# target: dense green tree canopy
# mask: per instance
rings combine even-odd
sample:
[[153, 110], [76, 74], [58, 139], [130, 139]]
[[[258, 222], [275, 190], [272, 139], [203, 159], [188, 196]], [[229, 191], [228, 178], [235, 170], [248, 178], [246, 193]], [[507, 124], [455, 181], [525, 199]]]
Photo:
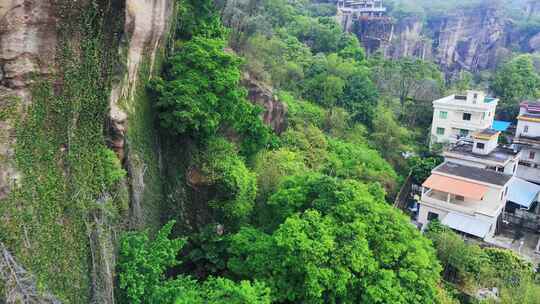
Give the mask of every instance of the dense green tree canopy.
[[[435, 302], [439, 268], [429, 244], [408, 222], [406, 218], [384, 203], [384, 192], [377, 186], [370, 187], [351, 181], [343, 181], [317, 174], [292, 177], [286, 181], [268, 203], [274, 211], [276, 222], [266, 233], [252, 228], [245, 228], [232, 237], [229, 265], [232, 271], [240, 277], [251, 277], [266, 283], [273, 291], [272, 297], [278, 302], [337, 303], [424, 303]], [[285, 219], [279, 226], [280, 219]]]
[[517, 108], [517, 104], [523, 100], [529, 98], [535, 98], [540, 97], [540, 78], [533, 65], [532, 57], [529, 55], [521, 55], [514, 58], [500, 67], [496, 72], [490, 87], [496, 95], [501, 99], [501, 105], [511, 111], [516, 111], [511, 108]]

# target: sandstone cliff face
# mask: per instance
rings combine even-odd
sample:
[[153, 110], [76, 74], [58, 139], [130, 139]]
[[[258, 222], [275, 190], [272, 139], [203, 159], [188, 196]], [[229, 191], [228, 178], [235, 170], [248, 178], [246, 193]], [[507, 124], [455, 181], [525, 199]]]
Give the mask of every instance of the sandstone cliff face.
[[11, 186], [16, 182], [17, 174], [12, 162], [14, 138], [14, 122], [9, 112], [1, 115], [6, 109], [15, 107], [14, 111], [22, 111], [23, 106], [29, 103], [31, 99], [29, 88], [33, 74], [37, 78], [46, 78], [53, 68], [57, 41], [56, 32], [55, 8], [51, 1], [4, 0], [0, 2], [0, 199], [4, 198], [9, 194]]
[[[149, 1], [131, 0], [126, 0], [125, 36], [129, 38], [127, 49], [126, 73], [120, 82], [115, 85], [111, 93], [110, 104], [111, 145], [125, 165], [129, 173], [129, 181], [131, 212], [131, 223], [140, 227], [144, 224], [141, 206], [145, 189], [145, 172], [148, 165], [143, 161], [143, 156], [136, 153], [136, 149], [128, 149], [127, 130], [129, 126], [129, 115], [135, 115], [135, 108], [137, 88], [151, 77], [158, 51], [164, 46], [166, 37], [171, 24], [171, 19], [173, 12], [174, 0], [153, 0]], [[147, 75], [141, 75], [141, 67], [143, 63], [147, 65]]]
[[[390, 18], [367, 19], [357, 21], [347, 28], [357, 34], [369, 53], [380, 51], [388, 58], [415, 57], [433, 61], [440, 65], [443, 71], [450, 76], [461, 70], [475, 72], [495, 68], [498, 62], [510, 55], [511, 50], [519, 49], [523, 52], [529, 52], [540, 49], [540, 34], [530, 37], [524, 37], [517, 30], [514, 23], [510, 20], [500, 8], [489, 4], [485, 4], [471, 9], [458, 9], [449, 12], [443, 16], [431, 16], [425, 21], [415, 17], [407, 17], [397, 20]], [[534, 7], [529, 10], [534, 11]]]
[[[30, 107], [37, 101], [33, 95], [36, 82], [49, 82], [55, 91], [62, 91], [62, 74], [65, 69], [62, 59], [63, 43], [72, 44], [75, 50], [81, 45], [81, 34], [73, 35], [73, 43], [62, 32], [61, 26], [74, 21], [69, 19], [68, 10], [83, 11], [90, 3], [85, 0], [74, 2], [66, 0], [0, 0], [0, 201], [2, 205], [18, 187], [18, 182], [24, 175], [15, 163], [15, 147], [17, 143], [16, 122], [27, 115]], [[174, 11], [174, 0], [123, 0], [119, 1], [99, 1], [93, 9], [113, 16], [105, 16], [105, 23], [125, 20], [124, 28], [116, 35], [109, 27], [103, 33], [105, 42], [109, 39], [122, 40], [105, 53], [118, 53], [121, 61], [115, 67], [105, 66], [111, 63], [110, 58], [104, 59], [103, 74], [110, 68], [115, 75], [105, 76], [115, 79], [108, 95], [109, 111], [107, 120], [101, 123], [109, 129], [103, 132], [109, 140], [108, 145], [115, 150], [129, 173], [125, 183], [130, 190], [130, 216], [141, 217], [140, 207], [147, 177], [147, 167], [160, 165], [150, 163], [136, 153], [135, 144], [129, 145], [130, 120], [136, 111], [137, 91], [151, 76], [159, 51], [163, 49]], [[39, 282], [51, 286], [65, 286], [71, 298], [80, 293], [80, 301], [87, 298], [93, 303], [114, 303], [115, 265], [114, 235], [120, 224], [111, 221], [105, 211], [96, 211], [78, 218], [72, 215], [57, 219], [56, 226], [74, 225], [71, 220], [85, 222], [87, 228], [81, 227], [85, 237], [69, 235], [69, 228], [58, 233], [67, 233], [65, 239], [75, 238], [84, 253], [87, 246], [91, 254], [82, 261], [91, 261], [88, 266], [70, 265], [86, 276], [81, 282], [88, 280], [90, 286], [69, 286], [75, 282]], [[2, 232], [9, 237], [13, 252], [25, 252], [34, 247], [57, 247], [63, 244], [41, 244], [38, 231], [31, 232], [32, 245], [24, 234]], [[96, 205], [104, 206], [114, 199], [107, 193], [91, 193]], [[59, 168], [64, 167], [67, 145], [59, 145], [54, 153]], [[38, 218], [26, 218], [28, 225], [23, 227], [24, 233], [33, 226]], [[69, 130], [68, 125], [77, 123], [57, 121], [52, 123]], [[48, 276], [44, 267], [39, 274], [40, 280]], [[0, 220], [4, 221], [10, 216], [0, 213]], [[97, 24], [94, 33], [100, 33], [101, 25]], [[20, 261], [26, 262], [31, 258], [25, 255]], [[48, 205], [47, 201], [39, 201], [34, 204]], [[63, 189], [53, 189], [55, 194], [67, 190]], [[138, 218], [132, 221], [145, 225]], [[64, 193], [69, 197], [74, 193]], [[64, 172], [66, 180], [69, 173]]]
[[247, 73], [245, 73], [241, 82], [248, 92], [248, 99], [254, 104], [261, 106], [263, 109], [262, 118], [264, 123], [269, 126], [275, 133], [280, 134], [286, 130], [287, 126], [287, 108], [286, 104], [278, 100], [278, 99], [273, 93], [272, 88], [256, 80]]

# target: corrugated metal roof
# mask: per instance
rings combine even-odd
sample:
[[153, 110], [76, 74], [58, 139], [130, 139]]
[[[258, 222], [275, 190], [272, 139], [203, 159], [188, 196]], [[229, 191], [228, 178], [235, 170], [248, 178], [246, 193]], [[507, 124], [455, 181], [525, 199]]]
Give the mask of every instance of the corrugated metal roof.
[[457, 213], [450, 213], [443, 219], [442, 224], [447, 226], [453, 229], [473, 235], [481, 238], [485, 237], [491, 228], [491, 224], [487, 222], [483, 221], [479, 219]]
[[483, 185], [452, 178], [436, 174], [432, 174], [422, 185], [424, 187], [465, 197], [470, 198], [477, 200], [481, 200], [488, 191], [488, 187]]
[[540, 192], [540, 186], [533, 183], [528, 182], [520, 178], [514, 177], [511, 181], [509, 187], [508, 200], [521, 206], [527, 209], [529, 209], [534, 202], [538, 199], [538, 195]]

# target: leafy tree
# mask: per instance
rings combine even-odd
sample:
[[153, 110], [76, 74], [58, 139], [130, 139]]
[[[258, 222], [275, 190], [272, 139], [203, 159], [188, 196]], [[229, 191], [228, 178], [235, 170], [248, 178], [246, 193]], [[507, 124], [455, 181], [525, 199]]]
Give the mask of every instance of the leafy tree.
[[127, 233], [122, 239], [120, 245], [120, 257], [118, 263], [120, 287], [123, 292], [123, 297], [126, 303], [148, 303], [161, 284], [165, 279], [165, 271], [170, 267], [176, 266], [178, 263], [176, 256], [185, 243], [185, 240], [179, 239], [170, 240], [168, 237], [171, 232], [174, 222], [170, 222], [159, 231], [154, 240], [151, 241], [147, 231], [138, 233]]
[[396, 120], [393, 113], [387, 109], [379, 105], [373, 124], [373, 131], [370, 137], [374, 147], [381, 153], [381, 155], [393, 165], [399, 169], [406, 167], [403, 163], [403, 158], [401, 154], [409, 149], [407, 144], [410, 140], [411, 133], [399, 124]]
[[225, 222], [234, 227], [248, 218], [252, 211], [257, 191], [257, 182], [255, 174], [249, 171], [242, 159], [238, 156], [233, 145], [223, 138], [214, 138], [209, 141], [207, 150], [202, 155], [199, 161], [199, 165], [207, 183], [211, 186], [209, 204], [217, 213], [216, 220]]
[[[535, 98], [540, 97], [540, 77], [534, 68], [532, 58], [530, 55], [521, 55], [514, 58], [499, 68], [496, 73], [491, 83], [491, 88], [493, 91], [501, 100], [502, 105], [507, 108], [515, 108], [516, 104], [527, 98]], [[507, 111], [509, 116], [514, 116], [515, 112], [513, 113]], [[511, 119], [514, 117], [505, 117]]]
[[411, 170], [412, 179], [415, 184], [421, 184], [431, 175], [431, 171], [437, 166], [443, 162], [442, 157], [432, 156], [434, 157], [426, 157], [424, 158], [416, 156], [408, 159], [408, 163]]
[[257, 175], [259, 194], [261, 198], [265, 199], [276, 190], [279, 184], [285, 177], [307, 171], [302, 154], [290, 150], [286, 148], [282, 148], [274, 151], [264, 151], [258, 154], [255, 160], [254, 170]]
[[[399, 99], [401, 110], [401, 116], [405, 116], [407, 108], [414, 110], [414, 103], [424, 100], [432, 101], [440, 95], [443, 84], [442, 74], [435, 64], [418, 59], [404, 58], [397, 60], [385, 60], [378, 55], [371, 59], [370, 63], [375, 73], [375, 77], [379, 90]], [[409, 108], [408, 102], [413, 102]]]
[[176, 28], [176, 39], [188, 40], [196, 36], [199, 36], [212, 39], [224, 39], [227, 32], [221, 22], [220, 17], [215, 8], [215, 4], [213, 0], [177, 0], [178, 4], [177, 19], [179, 23]]
[[283, 146], [288, 148], [293, 151], [301, 153], [306, 163], [306, 167], [316, 170], [320, 169], [322, 167], [328, 156], [328, 141], [326, 135], [318, 128], [312, 125], [305, 126], [298, 126], [285, 132], [281, 137]]
[[284, 219], [283, 224], [268, 227], [269, 234], [252, 228], [244, 228], [231, 238], [229, 268], [240, 277], [253, 277], [271, 286], [273, 299], [278, 302], [329, 303], [427, 303], [436, 302], [439, 267], [434, 258], [434, 253], [429, 245], [409, 223], [405, 217], [384, 202], [384, 193], [380, 187], [369, 187], [353, 181], [340, 181], [333, 178], [313, 174], [293, 177], [284, 182], [276, 194], [272, 196], [268, 207], [276, 212], [276, 219]]
[[328, 160], [325, 164], [323, 172], [331, 176], [335, 176], [340, 178], [360, 180], [364, 182], [377, 182], [383, 185], [386, 190], [392, 193], [396, 190], [396, 182], [397, 176], [393, 168], [380, 156], [379, 152], [371, 148], [366, 145], [349, 143], [338, 140], [329, 140], [329, 155]]
[[168, 222], [158, 233], [154, 240], [150, 240], [147, 231], [127, 233], [122, 238], [120, 246], [120, 256], [118, 265], [120, 286], [122, 293], [120, 302], [134, 304], [140, 303], [157, 304], [173, 303], [178, 304], [207, 303], [212, 304], [242, 304], [246, 303], [261, 304], [270, 304], [269, 289], [260, 283], [252, 283], [245, 281], [238, 283], [222, 278], [209, 278], [201, 284], [187, 276], [179, 276], [175, 278], [166, 278], [166, 271], [180, 262], [175, 259], [178, 253], [185, 243], [183, 239], [168, 239], [174, 222]]
[[190, 136], [199, 140], [203, 140], [216, 134], [219, 129], [224, 124], [232, 126], [242, 134], [248, 134], [248, 150], [253, 149], [253, 144], [260, 147], [271, 137], [269, 132], [258, 116], [260, 112], [246, 100], [246, 90], [239, 87], [241, 60], [233, 54], [224, 51], [225, 44], [223, 40], [211, 39], [197, 36], [183, 45], [181, 49], [169, 59], [164, 79], [153, 80], [150, 86], [157, 100], [156, 105], [159, 111], [160, 125], [175, 134]]
[[348, 80], [344, 90], [343, 96], [339, 104], [349, 111], [353, 115], [353, 119], [371, 128], [373, 124], [378, 103], [378, 92], [376, 87], [370, 78], [372, 72], [366, 67], [360, 67]]

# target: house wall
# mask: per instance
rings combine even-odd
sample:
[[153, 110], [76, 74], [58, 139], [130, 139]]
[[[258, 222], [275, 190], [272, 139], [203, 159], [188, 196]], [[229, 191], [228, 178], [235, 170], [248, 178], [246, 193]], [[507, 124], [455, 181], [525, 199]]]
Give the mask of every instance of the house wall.
[[[535, 137], [540, 137], [540, 123], [521, 120], [518, 120], [518, 122], [516, 130], [516, 137], [518, 137], [522, 135], [524, 136]], [[525, 126], [528, 126], [528, 131], [526, 134], [524, 131]]]
[[[434, 110], [431, 133], [434, 142], [439, 143], [455, 142], [457, 137], [460, 133], [460, 129], [467, 129], [470, 133], [492, 127], [497, 102], [493, 102], [488, 104], [484, 103], [484, 95], [480, 91], [475, 105], [473, 95], [470, 91], [467, 100], [456, 100], [454, 95], [443, 98], [434, 102]], [[471, 121], [463, 120], [463, 113], [471, 113]], [[437, 128], [445, 128], [445, 135], [437, 135]], [[441, 112], [448, 112], [447, 119], [441, 118]]]

